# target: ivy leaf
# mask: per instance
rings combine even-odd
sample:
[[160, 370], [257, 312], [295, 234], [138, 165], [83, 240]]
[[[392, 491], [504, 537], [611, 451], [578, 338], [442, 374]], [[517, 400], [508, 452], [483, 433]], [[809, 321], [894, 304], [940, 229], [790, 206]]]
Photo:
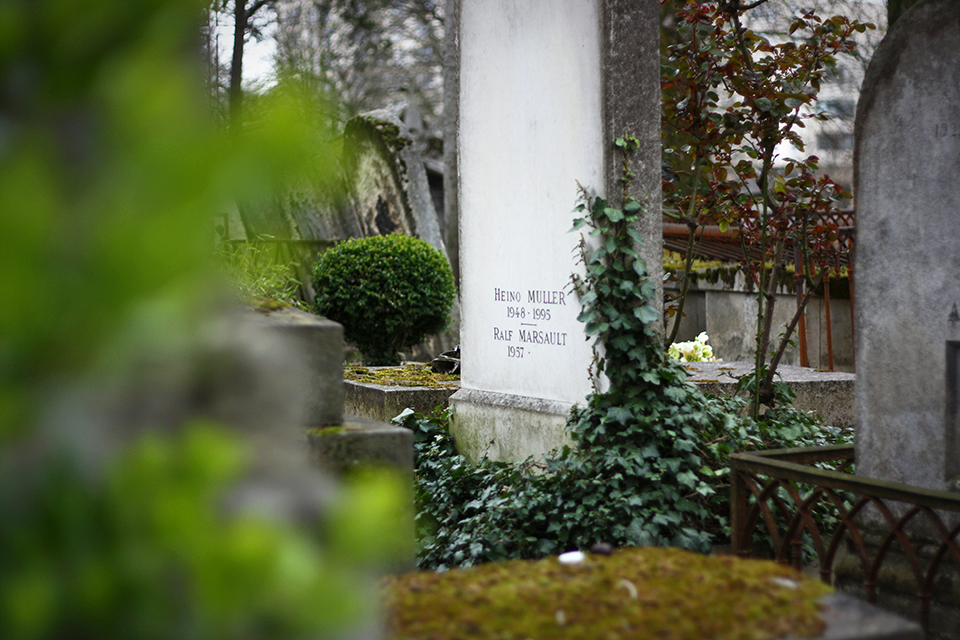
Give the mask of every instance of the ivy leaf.
[[668, 386], [663, 389], [664, 395], [672, 400], [677, 401], [681, 401], [686, 399], [687, 395], [687, 391], [683, 387], [673, 386]]
[[610, 408], [607, 413], [607, 415], [611, 421], [626, 425], [630, 423], [633, 419], [633, 415], [631, 411], [624, 407], [615, 406]]
[[628, 235], [633, 241], [639, 245], [644, 244], [644, 239], [640, 231], [634, 227], [628, 226], [626, 230]]
[[612, 222], [616, 223], [622, 221], [624, 217], [624, 214], [622, 210], [614, 208], [605, 208], [604, 211], [605, 216]]
[[688, 470], [682, 472], [677, 475], [677, 479], [680, 483], [682, 485], [687, 487], [694, 488], [698, 486], [699, 480], [696, 475], [692, 472]]
[[643, 305], [635, 308], [633, 312], [635, 317], [642, 323], [646, 324], [654, 322], [659, 319], [659, 314], [655, 308], [649, 305]]

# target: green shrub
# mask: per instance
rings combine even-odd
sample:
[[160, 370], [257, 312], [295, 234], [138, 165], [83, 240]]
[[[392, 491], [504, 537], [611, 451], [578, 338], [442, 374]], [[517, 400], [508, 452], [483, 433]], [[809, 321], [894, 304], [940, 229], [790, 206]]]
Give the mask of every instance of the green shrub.
[[455, 294], [454, 278], [446, 258], [424, 240], [396, 234], [347, 240], [324, 252], [314, 267], [314, 281], [316, 292], [314, 307], [319, 314], [343, 324], [345, 338], [357, 345], [367, 365], [392, 365], [400, 363], [399, 352], [446, 328]]

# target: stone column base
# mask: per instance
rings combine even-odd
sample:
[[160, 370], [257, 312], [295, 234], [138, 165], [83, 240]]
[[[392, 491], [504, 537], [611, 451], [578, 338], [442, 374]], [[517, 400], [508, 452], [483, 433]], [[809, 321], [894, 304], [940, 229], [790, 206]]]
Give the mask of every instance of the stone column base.
[[485, 457], [495, 460], [512, 462], [521, 461], [531, 456], [539, 457], [550, 451], [573, 443], [566, 431], [567, 418], [574, 403], [563, 402], [471, 389], [461, 389], [450, 398], [453, 415], [450, 430], [459, 452], [470, 460], [475, 461]]

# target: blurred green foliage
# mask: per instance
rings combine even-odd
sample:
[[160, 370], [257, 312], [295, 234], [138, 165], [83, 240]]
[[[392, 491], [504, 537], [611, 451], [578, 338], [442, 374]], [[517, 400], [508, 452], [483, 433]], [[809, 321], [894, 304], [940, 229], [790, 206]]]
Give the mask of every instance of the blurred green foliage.
[[306, 159], [310, 130], [292, 117], [295, 108], [278, 96], [275, 117], [240, 135], [227, 135], [214, 125], [206, 108], [200, 79], [199, 20], [203, 14], [203, 2], [157, 0], [133, 3], [117, 0], [82, 3], [65, 1], [5, 3], [0, 52], [0, 198], [4, 211], [0, 224], [6, 247], [0, 254], [0, 373], [5, 434], [14, 423], [30, 424], [30, 389], [52, 374], [77, 373], [140, 300], [162, 296], [184, 310], [209, 294], [210, 216], [232, 198], [265, 194], [284, 171]]
[[[38, 425], [49, 422], [49, 396], [54, 390], [85, 382], [107, 352], [122, 358], [131, 323], [152, 317], [150, 347], [158, 349], [198, 322], [226, 293], [213, 266], [213, 215], [235, 200], [264, 201], [284, 181], [325, 174], [324, 160], [316, 155], [318, 129], [301, 114], [308, 110], [280, 90], [263, 97], [259, 120], [225, 129], [214, 123], [204, 88], [201, 28], [206, 9], [204, 0], [8, 0], [0, 5], [0, 339], [0, 634], [6, 639], [70, 637], [123, 638], [322, 638], [370, 617], [361, 568], [385, 552], [376, 546], [378, 534], [395, 539], [402, 485], [371, 478], [345, 489], [325, 524], [326, 544], [319, 544], [317, 532], [250, 516], [225, 517], [217, 502], [252, 460], [246, 445], [221, 427], [194, 424], [175, 435], [144, 435], [91, 477], [64, 443], [37, 440]], [[361, 545], [350, 532], [365, 531]]]
[[6, 516], [0, 524], [0, 542], [5, 558], [0, 564], [0, 618], [5, 638], [177, 638], [181, 639], [326, 637], [374, 614], [345, 561], [348, 545], [327, 549], [317, 544], [306, 532], [293, 526], [249, 517], [223, 518], [218, 515], [218, 496], [241, 472], [250, 452], [223, 431], [208, 425], [195, 425], [176, 441], [148, 436], [109, 470], [103, 491], [77, 481], [69, 465], [60, 466], [46, 478], [38, 499], [19, 505], [6, 494], [0, 500]]

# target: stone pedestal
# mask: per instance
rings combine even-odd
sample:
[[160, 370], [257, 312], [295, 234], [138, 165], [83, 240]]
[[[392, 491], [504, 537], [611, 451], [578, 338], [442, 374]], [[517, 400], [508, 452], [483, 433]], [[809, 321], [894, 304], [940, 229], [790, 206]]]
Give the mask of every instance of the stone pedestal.
[[289, 308], [250, 316], [269, 337], [263, 344], [281, 351], [269, 354], [278, 366], [291, 370], [289, 378], [298, 380], [298, 391], [305, 406], [305, 414], [299, 426], [306, 427], [306, 439], [309, 446], [311, 459], [325, 470], [338, 475], [363, 467], [389, 467], [413, 477], [413, 435], [410, 430], [388, 423], [391, 417], [344, 415], [345, 393], [343, 375], [343, 350], [342, 325], [327, 319]]
[[296, 366], [302, 367], [307, 376], [306, 385], [307, 391], [305, 424], [309, 426], [339, 425], [343, 421], [344, 407], [343, 370], [343, 327], [336, 322], [291, 308], [287, 308], [261, 315], [264, 327], [282, 341], [290, 354], [296, 354]]
[[413, 432], [405, 427], [349, 414], [342, 425], [310, 430], [307, 435], [312, 459], [325, 469], [339, 476], [360, 469], [372, 467], [386, 467], [398, 471], [412, 479], [414, 473]]

